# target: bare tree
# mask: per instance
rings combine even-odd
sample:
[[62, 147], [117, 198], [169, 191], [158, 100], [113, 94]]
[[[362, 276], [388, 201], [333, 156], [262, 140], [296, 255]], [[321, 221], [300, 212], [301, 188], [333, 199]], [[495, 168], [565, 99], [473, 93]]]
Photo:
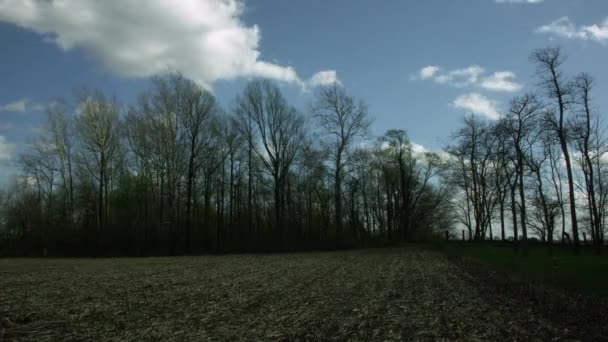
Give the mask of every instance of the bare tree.
[[[534, 208], [535, 220], [532, 225], [537, 231], [542, 241], [547, 241], [550, 245], [553, 241], [555, 223], [559, 206], [557, 200], [550, 196], [550, 191], [547, 186], [545, 180], [545, 175], [546, 165], [550, 157], [551, 142], [545, 139], [541, 141], [541, 146], [534, 146], [537, 141], [535, 136], [529, 136], [527, 140], [528, 146], [525, 158], [525, 162], [528, 169], [533, 176], [536, 189], [532, 198], [532, 207]], [[535, 135], [541, 136], [543, 133], [536, 130]]]
[[176, 75], [174, 81], [178, 105], [178, 110], [182, 123], [187, 149], [186, 202], [186, 251], [188, 254], [191, 250], [192, 207], [196, 181], [199, 171], [205, 161], [213, 138], [214, 132], [210, 129], [213, 118], [217, 113], [217, 108], [214, 96], [190, 80], [184, 78], [180, 75]]
[[453, 157], [452, 174], [450, 178], [463, 191], [465, 196], [466, 212], [473, 215], [466, 220], [469, 230], [470, 239], [482, 239], [490, 227], [494, 209], [497, 202], [496, 193], [492, 179], [493, 173], [492, 159], [494, 158], [494, 147], [496, 143], [490, 125], [486, 122], [472, 115], [467, 115], [464, 120], [464, 126], [453, 134], [454, 144], [447, 148], [447, 152]]
[[526, 160], [526, 155], [532, 147], [534, 143], [529, 141], [534, 138], [540, 105], [533, 95], [527, 94], [521, 97], [517, 97], [512, 100], [510, 108], [504, 119], [504, 127], [509, 138], [510, 143], [515, 153], [515, 168], [518, 179], [520, 203], [520, 218], [522, 237], [523, 242], [527, 239], [526, 210], [524, 182], [524, 171]]
[[531, 60], [537, 65], [537, 73], [540, 80], [540, 85], [550, 100], [554, 101], [557, 107], [557, 117], [553, 116], [553, 126], [559, 141], [566, 167], [569, 194], [570, 210], [570, 216], [574, 245], [577, 251], [579, 247], [579, 231], [576, 210], [573, 173], [570, 156], [568, 149], [568, 137], [566, 121], [566, 113], [571, 107], [572, 103], [573, 89], [570, 83], [566, 82], [560, 68], [566, 59], [559, 48], [545, 48], [534, 51], [531, 56]]
[[81, 97], [80, 112], [76, 119], [76, 125], [82, 148], [80, 152], [80, 159], [84, 167], [97, 181], [97, 222], [99, 238], [99, 243], [103, 245], [102, 236], [108, 215], [108, 195], [110, 179], [115, 168], [120, 146], [120, 123], [118, 114], [119, 110], [116, 102], [108, 100], [102, 93], [97, 92], [91, 95], [86, 94]]
[[579, 111], [572, 121], [572, 129], [573, 141], [580, 154], [580, 162], [581, 168], [584, 178], [585, 192], [587, 197], [592, 240], [598, 247], [601, 246], [602, 240], [600, 236], [601, 226], [601, 217], [598, 206], [598, 202], [596, 194], [595, 163], [593, 159], [598, 157], [592, 155], [592, 143], [594, 139], [593, 135], [594, 131], [592, 127], [593, 122], [591, 104], [591, 91], [593, 87], [593, 80], [591, 76], [583, 72], [574, 78], [574, 87], [576, 98], [576, 102], [580, 107]]
[[494, 179], [497, 196], [497, 200], [499, 205], [499, 216], [501, 228], [501, 240], [505, 241], [505, 217], [504, 213], [506, 200], [508, 193], [508, 189], [510, 185], [515, 177], [515, 167], [510, 167], [511, 161], [509, 153], [510, 149], [509, 138], [506, 133], [504, 120], [499, 120], [492, 128], [493, 134], [497, 141], [493, 159]]
[[304, 117], [286, 102], [278, 88], [267, 81], [253, 81], [247, 86], [242, 100], [250, 102], [241, 106], [252, 112], [249, 113], [256, 129], [256, 133], [259, 137], [259, 141], [251, 145], [252, 150], [260, 159], [272, 178], [272, 183], [274, 198], [274, 216], [275, 230], [284, 240], [286, 235], [283, 219], [286, 183], [290, 168], [300, 153], [306, 141], [307, 131]]
[[75, 210], [74, 207], [74, 177], [73, 168], [74, 146], [74, 131], [73, 122], [68, 114], [69, 108], [64, 102], [57, 102], [48, 108], [48, 116], [47, 123], [53, 149], [58, 159], [59, 169], [68, 209], [68, 223], [71, 229], [73, 227]]
[[386, 158], [396, 166], [398, 176], [400, 204], [398, 221], [399, 221], [400, 238], [405, 238], [410, 229], [409, 223], [411, 218], [409, 213], [410, 207], [412, 201], [410, 197], [414, 191], [414, 184], [411, 184], [415, 176], [411, 167], [413, 162], [411, 145], [406, 133], [404, 130], [388, 130], [384, 135], [379, 138], [379, 142]]
[[367, 108], [362, 102], [357, 103], [355, 99], [347, 94], [342, 86], [335, 84], [322, 88], [317, 93], [315, 102], [312, 106], [312, 113], [318, 124], [331, 139], [331, 146], [330, 150], [334, 166], [334, 194], [335, 214], [336, 232], [338, 239], [343, 229], [342, 198], [342, 184], [344, 169], [347, 162], [349, 150], [354, 140], [358, 136], [363, 136], [367, 131], [370, 124]]

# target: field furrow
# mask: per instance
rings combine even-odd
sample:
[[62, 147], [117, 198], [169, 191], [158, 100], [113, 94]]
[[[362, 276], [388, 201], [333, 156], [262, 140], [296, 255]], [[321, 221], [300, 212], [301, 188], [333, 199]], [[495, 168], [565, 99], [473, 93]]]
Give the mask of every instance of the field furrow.
[[564, 333], [531, 302], [529, 308], [505, 293], [485, 293], [488, 287], [480, 286], [480, 279], [459, 268], [440, 253], [418, 248], [399, 248], [317, 253], [126, 259], [0, 259], [0, 318], [4, 319], [5, 341], [116, 341], [335, 340], [367, 341], [372, 340], [542, 340], [558, 338]]

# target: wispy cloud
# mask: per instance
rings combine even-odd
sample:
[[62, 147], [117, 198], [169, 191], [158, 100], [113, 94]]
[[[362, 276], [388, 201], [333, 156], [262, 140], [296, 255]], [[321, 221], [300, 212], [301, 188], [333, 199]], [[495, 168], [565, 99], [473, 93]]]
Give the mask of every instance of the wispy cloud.
[[424, 67], [419, 71], [419, 75], [420, 79], [425, 80], [431, 78], [436, 75], [439, 71], [440, 67], [432, 65]]
[[498, 109], [498, 102], [490, 99], [478, 93], [468, 93], [470, 94], [465, 94], [458, 97], [453, 101], [451, 105], [455, 108], [462, 109], [472, 113], [480, 115], [493, 120], [496, 120], [500, 118], [500, 115]]
[[336, 72], [332, 70], [328, 70], [326, 71], [322, 71], [315, 74], [305, 83], [308, 88], [312, 87], [330, 85], [335, 84], [341, 84], [341, 82], [338, 78]]
[[476, 87], [492, 91], [513, 92], [520, 91], [524, 86], [517, 82], [515, 73], [511, 71], [498, 71], [486, 76], [486, 70], [482, 67], [478, 65], [471, 65], [464, 68], [441, 72], [441, 67], [432, 65], [424, 67], [419, 70], [418, 75], [411, 78], [413, 80], [433, 80], [438, 83], [460, 88], [471, 87]]
[[[34, 31], [64, 50], [81, 49], [92, 55], [108, 69], [119, 75], [127, 77], [145, 77], [163, 73], [168, 69], [177, 71], [207, 87], [211, 87], [216, 80], [228, 80], [241, 77], [262, 77], [299, 85], [318, 84], [312, 79], [301, 78], [293, 67], [261, 59], [260, 49], [261, 33], [258, 25], [247, 25], [241, 19], [246, 7], [241, 0], [183, 0], [177, 1], [147, 0], [144, 7], [140, 1], [106, 0], [20, 1], [0, 0], [0, 21], [11, 23]], [[323, 70], [327, 73], [336, 71]]]
[[458, 87], [463, 87], [476, 84], [479, 80], [479, 77], [485, 72], [484, 68], [477, 65], [471, 65], [471, 66], [461, 69], [452, 70], [445, 74], [439, 75], [434, 78], [436, 82], [443, 84], [447, 84], [452, 85]]
[[592, 40], [604, 44], [608, 42], [608, 17], [598, 24], [594, 24], [586, 26], [577, 26], [569, 17], [565, 16], [554, 21], [546, 25], [544, 25], [536, 29], [535, 32], [539, 34], [545, 34], [550, 35], [552, 39], [558, 38], [576, 40]]
[[1, 135], [0, 136], [0, 161], [5, 160], [9, 160], [11, 156], [12, 152], [14, 148], [14, 145], [6, 140], [5, 136]]
[[516, 92], [522, 90], [523, 86], [515, 81], [516, 76], [513, 72], [509, 71], [498, 71], [487, 77], [483, 78], [480, 84], [481, 87], [488, 90], [500, 91], [511, 92]]
[[44, 104], [36, 103], [28, 99], [24, 98], [19, 100], [11, 102], [4, 104], [0, 104], [0, 112], [17, 112], [22, 113], [28, 111], [40, 111], [44, 109]]

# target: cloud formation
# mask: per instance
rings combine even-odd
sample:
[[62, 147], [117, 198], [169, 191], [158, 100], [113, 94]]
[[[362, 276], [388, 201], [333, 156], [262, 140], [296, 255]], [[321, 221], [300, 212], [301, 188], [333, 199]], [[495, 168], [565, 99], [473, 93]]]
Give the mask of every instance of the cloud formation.
[[9, 160], [11, 156], [12, 152], [14, 148], [14, 145], [10, 143], [6, 140], [5, 136], [1, 135], [0, 136], [0, 161], [5, 160]]
[[485, 74], [486, 70], [482, 67], [478, 65], [471, 65], [465, 68], [452, 70], [441, 73], [441, 68], [437, 66], [427, 66], [420, 69], [418, 77], [411, 77], [415, 80], [433, 80], [438, 83], [460, 88], [469, 87], [477, 87], [492, 91], [511, 92], [515, 92], [519, 91], [523, 88], [522, 84], [517, 83], [515, 73], [511, 71], [497, 71], [489, 75]]
[[424, 67], [420, 70], [419, 75], [420, 79], [424, 80], [428, 79], [432, 77], [439, 72], [440, 68], [440, 67], [432, 65]]
[[482, 79], [480, 86], [485, 89], [489, 90], [511, 92], [516, 92], [522, 90], [523, 86], [515, 81], [516, 76], [513, 72], [509, 71], [498, 71], [489, 76]]
[[498, 102], [490, 99], [478, 93], [468, 93], [470, 94], [465, 94], [458, 97], [453, 101], [451, 105], [455, 108], [462, 109], [475, 114], [480, 115], [492, 120], [496, 120], [500, 118], [499, 112], [497, 108], [498, 106]]
[[[173, 70], [181, 72], [206, 87], [211, 87], [216, 80], [228, 80], [240, 77], [262, 77], [304, 86], [308, 84], [318, 83], [319, 78], [328, 80], [317, 74], [309, 80], [302, 80], [293, 67], [277, 64], [262, 60], [259, 48], [262, 33], [257, 25], [249, 26], [240, 20], [245, 5], [239, 0], [146, 0], [145, 4], [138, 0], [72, 0], [50, 1], [24, 0], [0, 0], [0, 20], [34, 31], [64, 50], [81, 49], [91, 55], [112, 72], [125, 77], [145, 77]], [[334, 70], [325, 70], [322, 75], [335, 74]]]
[[447, 84], [452, 85], [458, 87], [464, 87], [469, 85], [473, 85], [477, 83], [481, 74], [485, 72], [484, 68], [477, 65], [472, 65], [462, 69], [453, 70], [445, 74], [441, 75], [435, 77], [435, 81], [442, 84]]
[[39, 111], [44, 109], [44, 105], [35, 103], [32, 101], [24, 98], [19, 100], [12, 102], [4, 104], [0, 104], [0, 112], [17, 112], [22, 113], [28, 111]]
[[341, 81], [338, 79], [336, 71], [332, 70], [328, 70], [326, 71], [322, 71], [318, 72], [311, 77], [305, 85], [309, 87], [324, 86], [335, 84], [341, 84]]
[[565, 16], [556, 20], [551, 23], [542, 26], [536, 29], [535, 32], [541, 34], [547, 34], [551, 36], [551, 38], [558, 38], [574, 40], [592, 40], [604, 44], [608, 43], [608, 17], [600, 23], [587, 26], [576, 26], [569, 17]]

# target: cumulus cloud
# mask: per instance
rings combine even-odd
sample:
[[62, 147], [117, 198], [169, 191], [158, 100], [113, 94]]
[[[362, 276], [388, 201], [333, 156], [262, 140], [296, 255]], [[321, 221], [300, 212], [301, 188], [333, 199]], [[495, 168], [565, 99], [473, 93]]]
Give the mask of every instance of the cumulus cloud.
[[411, 146], [412, 154], [419, 157], [423, 156], [428, 153], [433, 153], [438, 156], [441, 160], [446, 161], [447, 161], [451, 159], [451, 155], [443, 150], [444, 149], [433, 149], [415, 142], [410, 142]]
[[117, 74], [126, 77], [145, 77], [173, 70], [181, 72], [206, 87], [210, 87], [216, 80], [228, 80], [240, 77], [260, 77], [273, 79], [303, 86], [313, 80], [302, 80], [293, 67], [264, 61], [259, 50], [261, 35], [258, 25], [249, 26], [241, 21], [245, 5], [239, 0], [146, 0], [145, 4], [138, 0], [73, 0], [51, 1], [23, 0], [0, 0], [0, 20], [34, 31], [64, 50], [81, 49], [91, 55], [107, 68]]
[[429, 152], [430, 152], [430, 150], [424, 146], [420, 144], [413, 142], [411, 142], [411, 147], [413, 154], [423, 154]]
[[440, 72], [441, 68], [437, 66], [428, 66], [419, 70], [419, 76], [411, 78], [414, 80], [427, 80], [431, 79], [438, 83], [452, 86], [460, 88], [469, 87], [477, 87], [492, 91], [516, 92], [522, 89], [524, 86], [516, 82], [516, 76], [514, 72], [510, 71], [497, 71], [490, 75], [486, 76], [486, 70], [482, 67], [478, 65], [471, 65], [461, 69], [450, 70], [443, 73]]
[[478, 93], [468, 93], [470, 94], [465, 94], [458, 97], [453, 101], [451, 105], [455, 108], [462, 109], [470, 112], [474, 114], [480, 115], [493, 120], [497, 120], [501, 117], [497, 108], [498, 106], [498, 102], [490, 99]]
[[24, 100], [17, 100], [19, 101], [12, 102], [2, 105], [0, 105], [0, 111], [17, 112], [24, 112], [26, 108], [26, 104]]
[[323, 86], [335, 84], [341, 84], [341, 83], [337, 76], [336, 72], [332, 70], [327, 70], [329, 71], [324, 71], [318, 72], [311, 77], [307, 83], [307, 86], [310, 87]]
[[509, 71], [498, 71], [487, 77], [484, 77], [480, 85], [484, 89], [496, 91], [515, 92], [520, 91], [523, 86], [515, 81], [516, 76], [513, 72]]
[[433, 77], [440, 69], [440, 67], [432, 65], [431, 65], [424, 67], [420, 70], [419, 75], [420, 79], [425, 80]]
[[0, 136], [0, 161], [2, 160], [6, 160], [10, 159], [12, 152], [14, 148], [14, 145], [10, 143], [6, 140], [5, 136], [1, 135]]
[[558, 19], [546, 25], [544, 25], [536, 29], [535, 32], [541, 34], [547, 34], [551, 36], [551, 38], [558, 38], [576, 40], [574, 39], [583, 40], [592, 40], [604, 44], [608, 42], [608, 17], [600, 23], [587, 26], [578, 26], [574, 24], [570, 18], [566, 16]]
[[449, 84], [458, 87], [464, 87], [470, 85], [476, 84], [478, 81], [480, 76], [485, 72], [484, 68], [477, 65], [471, 65], [471, 66], [461, 69], [452, 70], [445, 74], [435, 77], [435, 81], [442, 84]]
[[44, 109], [44, 105], [35, 103], [32, 101], [24, 98], [22, 99], [4, 104], [0, 104], [0, 112], [4, 111], [7, 112], [18, 112], [22, 113], [28, 111], [39, 111]]

